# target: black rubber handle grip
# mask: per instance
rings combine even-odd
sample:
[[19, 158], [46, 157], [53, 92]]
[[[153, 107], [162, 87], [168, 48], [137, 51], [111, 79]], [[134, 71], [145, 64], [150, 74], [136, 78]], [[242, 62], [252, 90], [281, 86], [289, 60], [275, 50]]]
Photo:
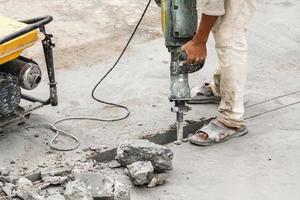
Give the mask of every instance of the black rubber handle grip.
[[178, 59], [182, 62], [182, 66], [181, 66], [179, 71], [177, 71], [181, 74], [186, 73], [193, 73], [197, 71], [198, 71], [203, 68], [205, 61], [206, 60], [199, 62], [198, 62], [194, 64], [187, 64], [187, 54], [183, 52], [181, 54], [180, 52]]

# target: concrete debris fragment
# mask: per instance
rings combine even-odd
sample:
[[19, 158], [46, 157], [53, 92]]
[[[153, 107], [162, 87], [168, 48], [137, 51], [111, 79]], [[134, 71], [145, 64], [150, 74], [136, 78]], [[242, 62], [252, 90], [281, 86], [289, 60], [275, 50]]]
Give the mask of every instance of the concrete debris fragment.
[[117, 152], [117, 148], [115, 147], [101, 146], [97, 148], [95, 147], [91, 148], [93, 149], [92, 159], [96, 160], [98, 162], [109, 162], [115, 160], [115, 159]]
[[85, 183], [87, 186], [88, 191], [91, 192], [92, 195], [94, 199], [112, 199], [114, 195], [114, 183], [113, 179], [105, 175], [97, 173], [91, 173], [89, 172], [85, 173], [75, 174], [76, 180], [79, 180]]
[[32, 183], [31, 181], [27, 179], [22, 177], [17, 181], [17, 185], [16, 196], [17, 196], [25, 200], [43, 200], [43, 197], [38, 194], [36, 189], [34, 188]]
[[86, 163], [88, 160], [88, 158], [84, 157], [82, 157], [79, 161], [83, 163]]
[[120, 163], [115, 160], [111, 161], [109, 164], [108, 162], [108, 167], [112, 169], [121, 167]]
[[55, 185], [55, 186], [64, 184], [65, 183], [68, 181], [68, 177], [54, 176], [55, 177], [49, 176], [45, 177], [42, 178], [42, 179], [44, 183], [43, 184], [40, 188], [40, 189], [44, 189], [50, 186], [51, 185]]
[[33, 171], [28, 173], [25, 175], [25, 179], [26, 178], [32, 182], [35, 182], [41, 180], [42, 176], [41, 178], [41, 171]]
[[127, 166], [128, 174], [129, 178], [130, 178], [134, 185], [141, 185], [148, 184], [152, 178], [153, 177], [154, 169], [150, 161], [137, 161]]
[[22, 178], [24, 177], [20, 178], [17, 182], [17, 186], [28, 186], [32, 187], [33, 185], [31, 181], [26, 178]]
[[59, 194], [53, 194], [55, 195], [51, 195], [45, 198], [45, 200], [65, 200], [65, 197], [63, 195]]
[[173, 153], [169, 148], [161, 145], [158, 145], [147, 140], [131, 140], [123, 143], [118, 146], [116, 159], [119, 161], [122, 166], [126, 166], [131, 164], [137, 161], [151, 161], [151, 162], [153, 166], [156, 171], [161, 172], [172, 169], [172, 165]]
[[52, 167], [44, 169], [41, 172], [41, 177], [50, 176], [65, 176], [71, 173], [72, 172], [72, 168], [70, 167]]
[[124, 184], [117, 181], [116, 180], [114, 187], [114, 200], [129, 200], [131, 199], [130, 188]]
[[166, 181], [168, 177], [168, 174], [166, 173], [163, 173], [159, 174], [155, 174], [149, 183], [147, 187], [151, 188], [157, 186], [159, 186], [165, 184]]
[[6, 183], [11, 183], [12, 182], [10, 177], [4, 176], [0, 176], [0, 181]]
[[15, 184], [16, 184], [16, 183], [19, 179], [21, 177], [14, 175], [10, 175], [9, 177], [8, 175], [9, 182]]
[[0, 175], [4, 176], [8, 176], [10, 172], [10, 169], [6, 167], [2, 168], [0, 170]]
[[11, 197], [9, 196], [13, 196], [15, 191], [14, 191], [16, 186], [14, 184], [10, 183], [5, 183], [3, 187], [2, 186], [2, 190], [7, 196]]
[[93, 200], [93, 198], [91, 192], [88, 191], [86, 183], [83, 182], [79, 180], [75, 180], [75, 181], [70, 182], [66, 185], [66, 189], [64, 194], [65, 200]]

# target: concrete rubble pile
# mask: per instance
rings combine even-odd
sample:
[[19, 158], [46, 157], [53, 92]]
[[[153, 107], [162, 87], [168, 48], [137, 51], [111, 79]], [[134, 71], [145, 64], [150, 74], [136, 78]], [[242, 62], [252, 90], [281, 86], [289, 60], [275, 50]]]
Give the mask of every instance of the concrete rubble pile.
[[[0, 168], [0, 199], [27, 200], [93, 200], [97, 199], [110, 200], [130, 200], [131, 185], [153, 187], [164, 184], [168, 177], [167, 171], [172, 170], [173, 151], [166, 147], [152, 143], [147, 140], [131, 140], [123, 143], [116, 147], [99, 146], [98, 148], [90, 148], [84, 151], [89, 153], [87, 157], [81, 158], [70, 165], [63, 165], [52, 167], [44, 166], [33, 171], [18, 175], [12, 174], [9, 168]], [[123, 167], [125, 167], [125, 175]]]
[[[0, 199], [47, 200], [91, 200], [95, 199], [112, 200], [130, 200], [130, 188], [122, 183], [103, 174], [94, 172], [79, 172], [71, 168], [73, 167], [56, 167], [52, 168], [48, 168], [29, 173], [23, 177], [0, 176]], [[54, 188], [53, 194], [47, 191]], [[60, 192], [58, 193], [58, 188], [60, 188]], [[4, 193], [5, 197], [2, 197]]]
[[131, 140], [124, 143], [118, 146], [116, 160], [123, 166], [127, 168], [126, 173], [129, 177], [134, 185], [143, 186], [141, 185], [146, 185], [149, 187], [153, 187], [164, 184], [169, 175], [166, 172], [173, 169], [172, 162], [173, 156], [173, 152], [168, 148], [164, 146], [155, 144], [147, 140]]
[[17, 177], [19, 176], [9, 176], [9, 174], [1, 174], [0, 179], [0, 191], [2, 191], [2, 195], [4, 194], [6, 199], [11, 199], [36, 200], [44, 200], [46, 195], [43, 195], [44, 191], [52, 186], [64, 186], [67, 182], [72, 180], [71, 174], [72, 172], [72, 168], [60, 167], [55, 168], [46, 168], [42, 170], [37, 170], [29, 173], [23, 176]]
[[80, 178], [70, 182], [66, 185], [66, 189], [64, 194], [65, 200], [91, 200], [95, 199], [112, 200], [130, 200], [130, 191], [128, 187], [121, 183], [113, 180], [108, 177], [104, 175], [98, 174], [94, 174], [84, 174], [80, 175]]

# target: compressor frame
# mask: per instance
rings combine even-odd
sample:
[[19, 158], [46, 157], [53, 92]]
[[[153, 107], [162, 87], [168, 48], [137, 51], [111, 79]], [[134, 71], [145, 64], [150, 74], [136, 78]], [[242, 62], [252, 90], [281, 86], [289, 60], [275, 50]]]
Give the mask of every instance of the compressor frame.
[[[34, 110], [39, 108], [45, 105], [57, 106], [58, 102], [57, 91], [57, 83], [55, 79], [55, 74], [53, 56], [53, 49], [55, 45], [52, 40], [53, 35], [46, 32], [45, 25], [50, 23], [53, 20], [53, 16], [46, 16], [42, 17], [34, 18], [31, 19], [19, 21], [29, 25], [19, 30], [0, 39], [0, 45], [17, 38], [25, 34], [37, 29], [44, 35], [44, 39], [41, 41], [43, 49], [44, 57], [46, 65], [49, 82], [49, 98], [45, 100], [37, 97], [21, 93], [21, 98], [33, 103], [29, 105], [24, 107], [22, 107], [19, 105], [15, 113], [6, 117], [0, 117], [0, 128], [8, 124], [16, 122], [21, 123], [30, 117], [30, 113]], [[34, 62], [31, 58], [30, 60]]]

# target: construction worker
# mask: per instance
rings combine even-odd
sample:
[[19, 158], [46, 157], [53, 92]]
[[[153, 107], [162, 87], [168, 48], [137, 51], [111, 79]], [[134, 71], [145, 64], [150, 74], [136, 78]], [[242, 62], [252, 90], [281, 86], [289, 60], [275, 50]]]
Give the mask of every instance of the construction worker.
[[197, 145], [204, 146], [226, 141], [234, 136], [240, 136], [246, 134], [248, 131], [243, 119], [244, 115], [244, 96], [247, 71], [247, 52], [246, 29], [247, 23], [256, 10], [256, 0], [198, 0], [198, 6], [202, 14], [200, 24], [197, 32], [193, 39], [181, 48], [188, 56], [188, 63], [191, 64], [204, 61], [207, 56], [207, 50], [206, 45], [210, 32], [212, 32], [215, 40], [215, 46], [218, 58], [218, 64], [217, 69], [213, 77], [213, 81], [209, 83], [205, 83], [200, 87], [192, 88], [192, 99], [189, 103], [209, 103], [220, 102], [218, 111], [219, 111], [218, 117], [206, 126], [196, 132], [193, 136], [189, 137], [190, 142]]

